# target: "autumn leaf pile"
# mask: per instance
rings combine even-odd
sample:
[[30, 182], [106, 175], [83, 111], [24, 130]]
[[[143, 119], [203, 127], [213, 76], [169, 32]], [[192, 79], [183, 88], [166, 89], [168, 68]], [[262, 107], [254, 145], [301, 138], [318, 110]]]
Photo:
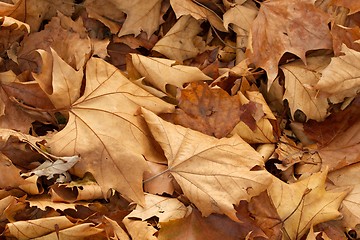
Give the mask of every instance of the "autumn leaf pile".
[[356, 239], [360, 234], [360, 1], [342, 0], [131, 0], [88, 0], [82, 1], [60, 0], [6, 0], [0, 2], [0, 233], [3, 239], [122, 239], [147, 240], [224, 239]]

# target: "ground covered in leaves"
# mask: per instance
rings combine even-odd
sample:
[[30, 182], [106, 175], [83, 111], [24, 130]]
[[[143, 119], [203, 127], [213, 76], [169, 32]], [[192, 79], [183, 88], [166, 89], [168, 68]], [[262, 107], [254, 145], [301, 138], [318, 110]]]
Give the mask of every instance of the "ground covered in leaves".
[[88, 0], [82, 1], [60, 0], [2, 0], [0, 6], [0, 233], [6, 239], [132, 239], [136, 240], [235, 239], [356, 239], [360, 232], [360, 1], [346, 0], [131, 0]]

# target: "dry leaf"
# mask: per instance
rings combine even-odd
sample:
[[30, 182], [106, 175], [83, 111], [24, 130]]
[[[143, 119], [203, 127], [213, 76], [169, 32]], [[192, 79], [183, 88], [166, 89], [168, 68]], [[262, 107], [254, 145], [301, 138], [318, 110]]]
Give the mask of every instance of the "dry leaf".
[[200, 53], [200, 49], [194, 45], [194, 39], [201, 30], [200, 23], [189, 15], [181, 17], [171, 29], [167, 32], [165, 36], [156, 43], [152, 50], [159, 52], [166, 56], [170, 59], [182, 62], [187, 59], [194, 57]]
[[341, 6], [348, 8], [350, 10], [349, 15], [360, 11], [360, 2], [356, 1], [348, 0], [332, 0], [332, 2], [334, 5]]
[[327, 98], [323, 96], [318, 96], [318, 91], [310, 86], [317, 84], [321, 76], [322, 71], [330, 62], [330, 58], [326, 56], [321, 56], [319, 57], [312, 57], [306, 59], [308, 65], [304, 65], [302, 61], [296, 61], [281, 66], [285, 76], [285, 88], [284, 99], [288, 100], [289, 105], [292, 117], [294, 118], [295, 111], [299, 109], [307, 116], [307, 119], [313, 119], [317, 121], [323, 121], [327, 115], [327, 110], [329, 106]]
[[315, 88], [326, 93], [330, 98], [333, 103], [338, 103], [343, 101], [345, 97], [355, 97], [360, 91], [360, 72], [359, 68], [360, 64], [360, 53], [354, 50], [350, 49], [344, 44], [341, 51], [345, 54], [344, 56], [334, 57], [331, 59], [331, 63], [323, 70], [322, 75], [319, 81], [315, 86]]
[[139, 203], [143, 203], [142, 182], [142, 177], [147, 165], [143, 156], [149, 159], [158, 159], [163, 157], [156, 150], [151, 142], [150, 135], [143, 120], [137, 114], [138, 108], [142, 106], [157, 112], [169, 112], [173, 110], [173, 106], [155, 97], [133, 84], [120, 73], [116, 68], [100, 59], [91, 58], [88, 63], [86, 69], [87, 82], [84, 95], [71, 106], [69, 121], [64, 129], [51, 138], [48, 145], [52, 153], [56, 155], [70, 155], [79, 154], [83, 160], [76, 165], [74, 170], [77, 175], [82, 176], [87, 172], [91, 172], [102, 189], [104, 196], [111, 187]]
[[235, 136], [231, 138], [217, 139], [183, 127], [166, 122], [148, 110], [142, 109], [145, 118], [154, 137], [159, 143], [163, 149], [168, 161], [169, 171], [174, 177], [181, 187], [184, 193], [200, 210], [205, 217], [212, 213], [223, 213], [236, 220], [235, 211], [232, 204], [236, 204], [241, 200], [248, 200], [253, 196], [258, 194], [266, 188], [270, 182], [270, 178], [267, 172], [263, 170], [253, 171], [249, 171], [254, 167], [263, 165], [262, 158], [254, 149], [239, 137]]
[[338, 210], [341, 203], [346, 196], [348, 192], [327, 191], [325, 189], [325, 182], [327, 174], [327, 170], [325, 170], [314, 174], [297, 182], [291, 184], [287, 184], [274, 177], [273, 183], [268, 189], [269, 195], [281, 219], [284, 223], [284, 239], [299, 239], [310, 229], [311, 225], [315, 225], [319, 223], [339, 218], [341, 214]]
[[287, 1], [279, 0], [269, 1], [261, 3], [261, 7], [259, 13], [253, 23], [251, 31], [252, 37], [250, 42], [251, 46], [249, 50], [249, 58], [255, 65], [262, 68], [267, 72], [268, 80], [268, 90], [278, 73], [278, 65], [279, 61], [285, 52], [293, 53], [306, 63], [305, 54], [308, 50], [319, 49], [332, 49], [331, 35], [327, 25], [329, 16], [313, 5], [311, 0], [289, 0]]
[[183, 85], [186, 83], [203, 80], [211, 80], [211, 78], [201, 72], [198, 68], [194, 67], [187, 66], [181, 65], [175, 65], [175, 61], [166, 59], [158, 58], [153, 58], [147, 57], [137, 54], [131, 54], [133, 63], [137, 71], [150, 83], [158, 89], [166, 93], [170, 92], [174, 95], [175, 91], [174, 86], [179, 88], [183, 88]]

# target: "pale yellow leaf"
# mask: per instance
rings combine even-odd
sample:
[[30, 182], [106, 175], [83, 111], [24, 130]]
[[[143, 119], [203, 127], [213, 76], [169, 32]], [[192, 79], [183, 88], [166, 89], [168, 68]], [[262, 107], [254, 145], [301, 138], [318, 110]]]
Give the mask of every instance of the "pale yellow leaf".
[[270, 183], [270, 176], [265, 170], [249, 171], [256, 166], [263, 166], [262, 157], [249, 145], [239, 137], [226, 138], [218, 139], [181, 126], [172, 124], [163, 120], [148, 110], [141, 109], [152, 133], [163, 149], [168, 161], [169, 171], [174, 177], [179, 184], [185, 194], [200, 210], [205, 217], [213, 213], [223, 213], [236, 221], [237, 218], [232, 204], [238, 204], [240, 200], [247, 200], [265, 190]]

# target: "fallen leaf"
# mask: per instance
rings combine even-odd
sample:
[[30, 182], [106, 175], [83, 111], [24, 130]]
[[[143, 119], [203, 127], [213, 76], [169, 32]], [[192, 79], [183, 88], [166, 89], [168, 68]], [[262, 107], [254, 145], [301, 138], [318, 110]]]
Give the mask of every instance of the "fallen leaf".
[[318, 91], [310, 86], [316, 85], [321, 77], [321, 73], [326, 66], [330, 63], [330, 58], [326, 56], [321, 56], [319, 57], [310, 57], [306, 59], [307, 64], [306, 65], [301, 61], [296, 61], [283, 65], [280, 67], [284, 73], [285, 77], [285, 88], [284, 99], [287, 99], [293, 119], [296, 110], [301, 110], [307, 117], [307, 119], [313, 119], [317, 121], [323, 121], [326, 117], [328, 115], [327, 110], [329, 106], [327, 98], [322, 96], [318, 96]]
[[130, 235], [132, 240], [156, 240], [158, 239], [154, 235], [157, 231], [152, 225], [144, 221], [135, 220], [127, 219], [129, 218], [124, 218], [123, 222]]
[[169, 58], [177, 61], [182, 62], [187, 59], [195, 57], [196, 55], [200, 53], [200, 49], [194, 45], [194, 39], [201, 30], [200, 23], [189, 15], [181, 17], [171, 29], [167, 32], [165, 36], [156, 43], [152, 50], [159, 52]]
[[173, 179], [171, 175], [169, 174], [163, 174], [163, 172], [167, 170], [167, 165], [156, 163], [151, 162], [147, 161], [147, 166], [148, 164], [149, 171], [144, 173], [144, 191], [153, 194], [157, 194], [161, 195], [165, 193], [172, 195], [174, 192]]
[[340, 56], [341, 54], [341, 49], [343, 44], [344, 44], [349, 48], [353, 49], [357, 51], [360, 51], [360, 43], [355, 41], [360, 39], [360, 29], [358, 26], [351, 28], [336, 24], [332, 27], [331, 32], [333, 36], [333, 43], [334, 55], [336, 56]]
[[111, 226], [113, 230], [114, 237], [111, 239], [118, 240], [130, 240], [130, 238], [126, 232], [121, 228], [117, 222], [105, 216], [104, 217], [104, 218]]
[[227, 31], [224, 27], [223, 23], [220, 17], [203, 5], [201, 5], [198, 1], [194, 2], [190, 0], [170, 0], [170, 2], [171, 6], [175, 13], [177, 18], [179, 18], [184, 15], [190, 15], [197, 20], [208, 20], [212, 26], [213, 26], [218, 30], [225, 32]]
[[88, 207], [91, 203], [83, 202], [74, 203], [56, 202], [52, 201], [50, 197], [45, 195], [41, 195], [39, 196], [35, 196], [31, 197], [26, 200], [30, 207], [35, 207], [43, 211], [45, 211], [50, 208], [54, 209], [55, 210], [64, 211], [70, 209], [78, 210], [77, 209], [77, 207], [80, 206]]
[[247, 200], [263, 191], [270, 183], [270, 178], [265, 170], [249, 171], [254, 167], [263, 165], [262, 157], [249, 145], [237, 136], [230, 138], [217, 139], [178, 125], [174, 125], [163, 120], [147, 110], [142, 109], [146, 121], [154, 137], [159, 143], [163, 149], [168, 161], [169, 171], [180, 185], [184, 193], [200, 210], [205, 217], [213, 213], [223, 213], [236, 220], [235, 211], [232, 204], [236, 204], [241, 200]]
[[225, 28], [227, 29], [229, 28], [229, 24], [232, 24], [241, 29], [243, 31], [237, 31], [237, 27], [233, 30], [239, 34], [249, 33], [252, 23], [256, 17], [258, 13], [259, 12], [255, 9], [251, 7], [237, 4], [237, 5], [233, 6], [224, 13], [223, 19]]
[[83, 73], [82, 69], [78, 71], [74, 69], [63, 60], [59, 56], [54, 49], [50, 48], [51, 53], [44, 50], [37, 50], [41, 56], [42, 60], [41, 73], [39, 74], [33, 73], [32, 75], [57, 109], [65, 109], [71, 106], [80, 96], [80, 90], [82, 83], [83, 77]]
[[322, 164], [328, 166], [330, 171], [332, 171], [356, 163], [360, 161], [360, 136], [358, 133], [360, 125], [360, 115], [359, 111], [360, 101], [359, 97], [353, 101], [351, 105], [344, 110], [331, 115], [323, 122], [310, 121], [304, 125], [305, 134], [312, 140], [317, 141], [316, 147], [313, 148], [314, 151], [318, 152], [322, 160]]
[[138, 54], [131, 54], [133, 63], [136, 69], [147, 81], [158, 89], [166, 93], [170, 92], [174, 94], [175, 90], [174, 87], [183, 88], [183, 85], [186, 83], [197, 81], [211, 80], [211, 78], [201, 72], [198, 68], [181, 65], [175, 65], [175, 61], [166, 59], [146, 57]]
[[22, 185], [30, 184], [30, 182], [28, 182], [20, 176], [20, 172], [21, 170], [15, 166], [13, 164], [10, 159], [9, 159], [4, 155], [0, 152], [0, 170], [2, 174], [0, 180], [0, 188], [18, 187]]
[[91, 58], [88, 62], [86, 68], [86, 76], [87, 82], [84, 95], [71, 106], [69, 114], [70, 118], [65, 128], [50, 139], [48, 145], [51, 152], [55, 155], [71, 156], [75, 154], [80, 154], [82, 160], [74, 168], [75, 175], [82, 176], [87, 172], [91, 173], [99, 184], [105, 197], [111, 187], [138, 203], [143, 203], [142, 180], [143, 172], [147, 169], [144, 156], [148, 159], [159, 159], [163, 158], [153, 145], [145, 123], [137, 113], [141, 105], [156, 112], [169, 112], [173, 110], [173, 106], [164, 102], [133, 84], [126, 78], [113, 66], [100, 59]]
[[345, 55], [332, 58], [330, 64], [323, 70], [321, 78], [315, 86], [315, 88], [327, 94], [333, 103], [338, 103], [343, 101], [345, 97], [355, 97], [360, 90], [360, 72], [359, 68], [360, 64], [360, 53], [354, 50], [350, 49], [345, 45], [343, 45], [341, 50]]
[[142, 0], [126, 1], [116, 0], [116, 8], [126, 13], [127, 17], [119, 32], [118, 36], [123, 36], [129, 34], [134, 34], [136, 37], [142, 31], [147, 33], [148, 38], [157, 30], [159, 25], [161, 21], [161, 6], [162, 0], [150, 0], [143, 2]]
[[343, 201], [341, 206], [340, 211], [343, 215], [343, 226], [350, 228], [355, 229], [357, 224], [360, 224], [360, 203], [359, 199], [360, 191], [359, 178], [358, 173], [360, 164], [358, 163], [340, 169], [329, 173], [328, 177], [331, 182], [337, 187], [351, 187], [351, 191], [349, 193]]
[[216, 214], [212, 214], [207, 217], [202, 217], [198, 209], [193, 208], [191, 214], [184, 218], [167, 222], [161, 222], [161, 227], [158, 238], [160, 240], [171, 240], [194, 239], [200, 239], [215, 240], [219, 239], [228, 240], [245, 239], [251, 230], [255, 230], [241, 223], [235, 222], [223, 215]]
[[356, 1], [346, 0], [331, 0], [332, 4], [339, 6], [342, 6], [348, 8], [350, 10], [349, 15], [360, 11], [360, 2]]
[[325, 189], [325, 182], [327, 174], [327, 169], [314, 174], [297, 182], [290, 184], [285, 183], [274, 177], [273, 182], [268, 189], [268, 193], [284, 225], [283, 224], [284, 233], [283, 238], [288, 239], [299, 239], [308, 232], [311, 226], [323, 222], [335, 219], [341, 216], [341, 214], [338, 210], [342, 201], [346, 196], [348, 192], [327, 191]]
[[332, 49], [331, 35], [327, 25], [329, 16], [312, 4], [313, 0], [303, 0], [299, 2], [298, 0], [285, 1], [281, 0], [269, 1], [261, 3], [261, 7], [257, 16], [252, 25], [251, 32], [252, 35], [248, 55], [251, 61], [257, 66], [262, 68], [267, 72], [268, 80], [268, 90], [278, 73], [278, 65], [279, 61], [285, 52], [293, 53], [306, 63], [305, 53], [309, 50], [320, 49]]

